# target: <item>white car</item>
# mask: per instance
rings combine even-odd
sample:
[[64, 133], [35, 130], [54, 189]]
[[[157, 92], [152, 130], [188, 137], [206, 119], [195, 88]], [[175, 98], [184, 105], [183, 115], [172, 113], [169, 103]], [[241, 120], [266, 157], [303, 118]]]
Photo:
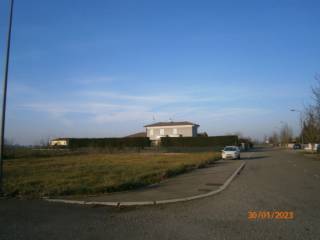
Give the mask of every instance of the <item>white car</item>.
[[222, 151], [222, 159], [240, 159], [240, 148], [236, 146], [226, 146]]

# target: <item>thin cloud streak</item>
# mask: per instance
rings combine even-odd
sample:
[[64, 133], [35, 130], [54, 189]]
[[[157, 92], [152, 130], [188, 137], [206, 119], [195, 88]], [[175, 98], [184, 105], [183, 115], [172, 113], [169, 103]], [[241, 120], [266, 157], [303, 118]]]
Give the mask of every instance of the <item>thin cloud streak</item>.
[[140, 94], [142, 95], [137, 94], [135, 95], [131, 94], [127, 94], [115, 92], [101, 91], [83, 91], [78, 93], [79, 96], [83, 96], [103, 99], [103, 98], [107, 99], [122, 100], [136, 101], [138, 102], [142, 101], [142, 102], [146, 101], [154, 103], [185, 103], [183, 102], [190, 103], [204, 102], [223, 101], [230, 101], [239, 99], [238, 95], [232, 96], [228, 96], [228, 94], [219, 95], [211, 96], [201, 96], [205, 94], [197, 93], [183, 93], [179, 92], [167, 94], [157, 95], [148, 95]]
[[96, 77], [90, 77], [82, 78], [84, 77], [75, 78], [68, 81], [78, 84], [85, 85], [94, 84], [98, 84], [109, 83], [114, 81], [116, 80], [112, 77], [106, 76], [100, 76]]
[[18, 108], [30, 111], [35, 111], [49, 114], [55, 117], [67, 118], [71, 121], [78, 121], [71, 115], [76, 114], [83, 114], [87, 115], [87, 121], [100, 123], [109, 122], [120, 122], [141, 121], [146, 122], [155, 115], [157, 119], [165, 121], [172, 117], [179, 119], [186, 118], [184, 119], [201, 118], [213, 119], [236, 116], [240, 114], [252, 115], [259, 114], [264, 114], [268, 112], [266, 110], [254, 108], [235, 108], [213, 109], [210, 107], [198, 107], [178, 106], [174, 107], [170, 106], [157, 111], [152, 107], [147, 104], [142, 104], [134, 106], [129, 106], [125, 104], [105, 104], [97, 102], [64, 104], [54, 103], [42, 103], [26, 104], [18, 106]]

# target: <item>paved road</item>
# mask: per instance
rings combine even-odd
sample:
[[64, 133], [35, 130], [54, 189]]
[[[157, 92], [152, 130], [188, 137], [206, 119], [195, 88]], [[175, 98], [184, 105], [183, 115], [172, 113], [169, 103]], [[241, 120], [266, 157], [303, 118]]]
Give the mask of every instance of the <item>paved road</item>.
[[[190, 202], [162, 206], [118, 209], [105, 207], [87, 207], [37, 201], [0, 200], [0, 239], [140, 239], [262, 239], [320, 239], [320, 162], [291, 152], [268, 149], [261, 149], [252, 153], [248, 153], [247, 166], [225, 191], [215, 196]], [[247, 220], [248, 211], [265, 211], [295, 211], [295, 220]]]

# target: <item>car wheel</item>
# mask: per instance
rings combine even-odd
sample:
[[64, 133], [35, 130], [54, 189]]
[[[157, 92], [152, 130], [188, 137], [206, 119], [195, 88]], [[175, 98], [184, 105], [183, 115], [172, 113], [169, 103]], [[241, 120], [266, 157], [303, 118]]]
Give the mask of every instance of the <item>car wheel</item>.
[[239, 154], [238, 159], [239, 161], [241, 158]]

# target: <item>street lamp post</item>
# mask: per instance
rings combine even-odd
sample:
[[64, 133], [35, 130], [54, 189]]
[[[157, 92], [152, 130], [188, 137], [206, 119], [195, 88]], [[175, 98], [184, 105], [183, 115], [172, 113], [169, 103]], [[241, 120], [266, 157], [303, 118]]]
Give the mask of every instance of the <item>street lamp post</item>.
[[0, 193], [2, 196], [3, 192], [3, 158], [4, 142], [5, 124], [6, 104], [7, 87], [9, 68], [10, 53], [11, 37], [13, 13], [14, 0], [10, 0], [9, 4], [10, 8], [9, 19], [9, 23], [7, 37], [6, 48], [6, 52], [4, 64], [4, 71], [3, 88], [2, 103], [2, 107], [1, 111], [2, 113], [1, 117], [0, 138]]
[[302, 146], [304, 144], [303, 129], [302, 116], [303, 112], [300, 110], [294, 109], [290, 109], [290, 111], [294, 112], [298, 112], [300, 115], [300, 121], [301, 135], [301, 140]]

